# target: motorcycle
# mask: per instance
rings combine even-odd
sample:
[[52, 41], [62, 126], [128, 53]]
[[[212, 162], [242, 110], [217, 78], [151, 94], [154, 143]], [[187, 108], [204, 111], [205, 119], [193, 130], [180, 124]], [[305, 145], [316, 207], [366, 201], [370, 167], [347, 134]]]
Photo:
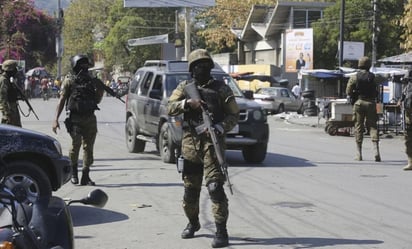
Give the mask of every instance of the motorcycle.
[[96, 189], [90, 192], [85, 198], [74, 200], [63, 200], [62, 198], [55, 196], [40, 198], [32, 204], [20, 203], [13, 192], [4, 185], [0, 183], [0, 248], [11, 249], [70, 249], [74, 248], [73, 226], [69, 206], [74, 203], [80, 203], [102, 208], [106, 204], [108, 197], [106, 193], [100, 189]]

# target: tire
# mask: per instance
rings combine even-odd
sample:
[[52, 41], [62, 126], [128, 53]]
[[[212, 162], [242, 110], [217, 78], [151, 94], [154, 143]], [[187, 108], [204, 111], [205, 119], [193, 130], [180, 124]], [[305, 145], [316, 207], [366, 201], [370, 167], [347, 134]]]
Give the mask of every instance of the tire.
[[284, 106], [283, 104], [280, 104], [277, 111], [278, 115], [279, 113], [283, 113], [285, 111]]
[[242, 153], [244, 158], [246, 162], [251, 163], [260, 163], [265, 159], [267, 151], [267, 144], [265, 143], [259, 143], [261, 144], [250, 145], [252, 146], [247, 146], [242, 149]]
[[127, 120], [125, 134], [126, 132], [126, 142], [128, 150], [131, 153], [140, 153], [144, 151], [146, 143], [145, 141], [137, 139], [138, 132], [136, 123], [133, 117], [129, 117]]
[[331, 125], [328, 127], [328, 131], [327, 131], [329, 135], [333, 136], [337, 135], [338, 131], [338, 127], [336, 126]]
[[6, 172], [5, 176], [1, 182], [12, 191], [15, 195], [18, 201], [28, 204], [33, 203], [40, 198], [46, 197], [47, 198], [51, 197], [52, 191], [51, 184], [49, 179], [45, 172], [37, 165], [29, 161], [13, 161], [8, 163]]
[[165, 121], [161, 127], [159, 135], [158, 143], [158, 147], [160, 151], [160, 155], [164, 163], [175, 163], [176, 161], [175, 153], [175, 149], [177, 149], [177, 145], [174, 143], [167, 123]]

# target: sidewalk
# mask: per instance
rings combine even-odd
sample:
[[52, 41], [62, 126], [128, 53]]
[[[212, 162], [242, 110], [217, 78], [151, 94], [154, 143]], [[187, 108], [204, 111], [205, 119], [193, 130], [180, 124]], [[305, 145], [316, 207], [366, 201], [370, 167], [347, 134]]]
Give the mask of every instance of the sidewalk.
[[292, 124], [304, 125], [307, 126], [323, 128], [325, 127], [326, 121], [324, 118], [320, 118], [317, 116], [307, 116], [300, 114], [295, 113], [297, 112], [292, 112], [288, 113], [282, 113], [271, 116], [277, 119], [282, 119]]

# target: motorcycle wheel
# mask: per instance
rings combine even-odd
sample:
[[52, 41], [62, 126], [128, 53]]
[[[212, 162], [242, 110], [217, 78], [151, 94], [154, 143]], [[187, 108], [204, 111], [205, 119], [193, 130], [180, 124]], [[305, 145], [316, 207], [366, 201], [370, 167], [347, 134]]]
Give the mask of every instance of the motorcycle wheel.
[[52, 192], [51, 184], [45, 172], [37, 165], [32, 162], [28, 161], [13, 161], [8, 163], [5, 176], [2, 181], [15, 195], [18, 200], [26, 204], [33, 203], [40, 197], [50, 197]]

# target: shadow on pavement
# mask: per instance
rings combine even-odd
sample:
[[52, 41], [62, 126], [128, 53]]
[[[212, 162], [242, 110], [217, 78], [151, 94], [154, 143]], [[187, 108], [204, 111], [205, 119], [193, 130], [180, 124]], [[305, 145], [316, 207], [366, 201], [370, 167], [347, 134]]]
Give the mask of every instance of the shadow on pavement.
[[125, 220], [129, 218], [129, 217], [121, 213], [116, 212], [108, 210], [97, 208], [85, 206], [75, 206], [73, 205], [69, 207], [72, 218], [73, 224], [74, 227], [79, 226], [83, 226], [99, 224], [110, 223]]
[[230, 245], [244, 246], [251, 245], [277, 245], [282, 246], [289, 245], [293, 245], [295, 249], [308, 248], [318, 248], [328, 246], [338, 246], [336, 247], [347, 245], [357, 245], [361, 246], [370, 245], [382, 244], [384, 242], [380, 240], [368, 240], [350, 239], [328, 238], [305, 237], [283, 238], [244, 238], [230, 237]]
[[231, 167], [243, 167], [247, 166], [248, 167], [252, 166], [259, 167], [312, 167], [316, 165], [303, 158], [289, 156], [280, 154], [272, 153], [267, 153], [265, 160], [261, 163], [257, 163], [255, 164], [246, 162], [243, 158], [241, 151], [226, 151], [226, 157], [227, 161]]

